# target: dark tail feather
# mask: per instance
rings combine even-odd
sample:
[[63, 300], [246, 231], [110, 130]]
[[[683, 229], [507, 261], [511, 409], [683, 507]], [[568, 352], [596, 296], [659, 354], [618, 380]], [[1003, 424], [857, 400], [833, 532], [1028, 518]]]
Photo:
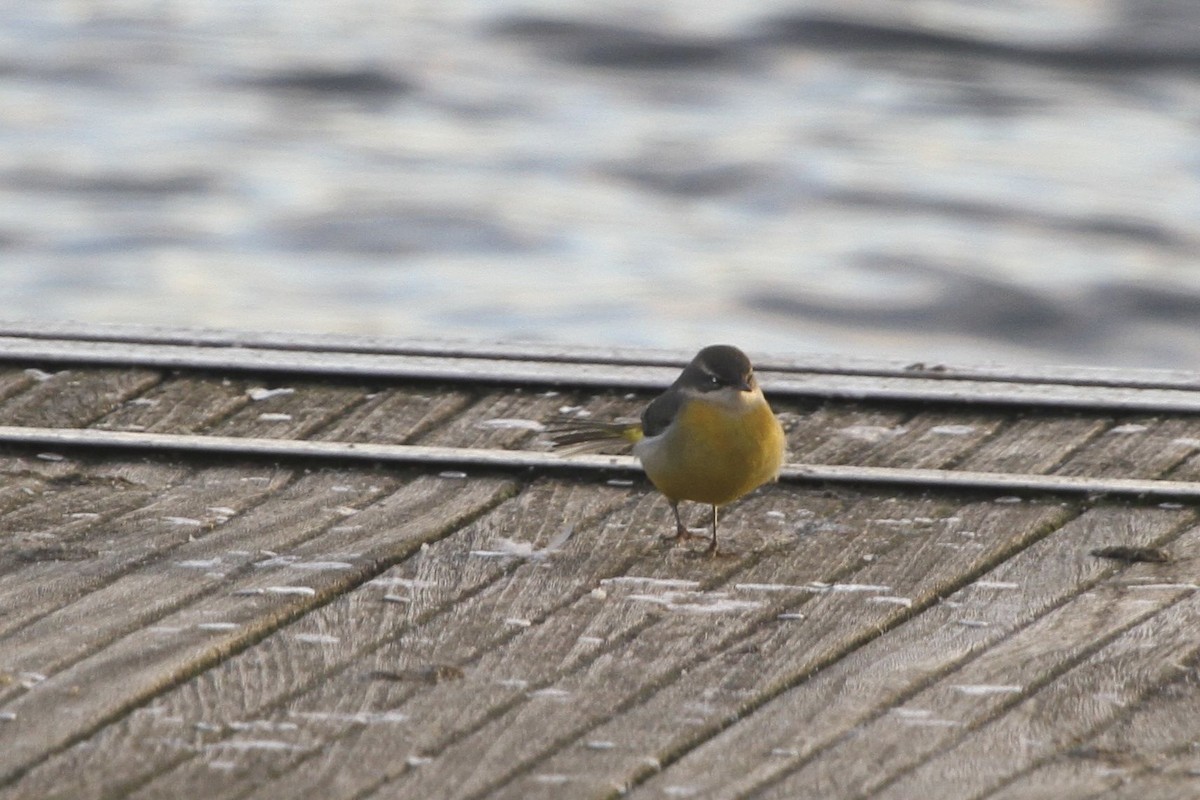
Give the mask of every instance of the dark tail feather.
[[641, 425], [635, 422], [610, 422], [573, 418], [563, 418], [554, 421], [546, 426], [545, 432], [555, 449], [565, 455], [579, 453], [594, 452], [617, 446], [630, 446], [641, 438]]

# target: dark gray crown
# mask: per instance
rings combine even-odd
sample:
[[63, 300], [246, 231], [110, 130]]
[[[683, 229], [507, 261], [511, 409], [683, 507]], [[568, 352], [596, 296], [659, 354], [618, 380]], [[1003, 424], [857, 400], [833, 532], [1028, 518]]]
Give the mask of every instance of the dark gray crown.
[[752, 366], [746, 355], [738, 348], [728, 345], [713, 345], [704, 348], [698, 353], [676, 381], [676, 385], [682, 385], [705, 391], [711, 391], [727, 386], [744, 387], [753, 387], [754, 383]]

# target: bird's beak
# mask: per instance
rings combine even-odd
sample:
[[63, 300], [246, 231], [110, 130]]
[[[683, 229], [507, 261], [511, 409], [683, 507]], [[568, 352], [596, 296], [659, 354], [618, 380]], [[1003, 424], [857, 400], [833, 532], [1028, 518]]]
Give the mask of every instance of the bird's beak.
[[747, 392], [752, 392], [754, 387], [753, 388], [752, 379], [743, 379], [737, 384], [737, 388], [742, 391]]

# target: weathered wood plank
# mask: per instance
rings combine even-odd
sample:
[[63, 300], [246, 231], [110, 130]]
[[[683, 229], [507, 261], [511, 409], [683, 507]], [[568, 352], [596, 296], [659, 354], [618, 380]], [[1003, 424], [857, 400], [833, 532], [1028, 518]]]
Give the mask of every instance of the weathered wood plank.
[[426, 388], [390, 388], [372, 391], [365, 395], [364, 402], [342, 414], [314, 435], [315, 439], [329, 441], [366, 442], [381, 444], [406, 444], [417, 440], [441, 426], [470, 405], [475, 398], [475, 393], [465, 388], [449, 386], [437, 386]]
[[[1152, 590], [1143, 594], [1128, 592], [1123, 572], [1054, 609], [956, 668], [930, 675], [936, 679], [916, 687], [921, 691], [898, 696], [896, 704], [878, 709], [872, 721], [858, 727], [852, 741], [848, 736], [802, 763], [799, 769], [760, 794], [772, 798], [802, 796], [815, 787], [852, 797], [884, 794], [888, 783], [920, 761], [949, 749], [969, 731], [980, 728], [1032, 696], [1035, 705], [1044, 686], [1084, 661], [1105, 643], [1117, 640], [1187, 593], [1181, 589]], [[969, 795], [961, 782], [949, 781], [933, 797]], [[1194, 528], [1182, 537], [1180, 546], [1192, 552], [1200, 543], [1200, 536]], [[1086, 702], [1078, 695], [1073, 702]]]
[[49, 375], [38, 370], [6, 367], [0, 369], [0, 401], [6, 400], [10, 397], [26, 389], [38, 379], [43, 379]]
[[[529, 759], [528, 748], [536, 752], [580, 723], [579, 714], [587, 718], [630, 696], [643, 696], [649, 688], [674, 681], [691, 664], [700, 663], [725, 649], [735, 650], [755, 623], [774, 618], [779, 611], [811, 599], [811, 591], [795, 583], [777, 593], [758, 590], [759, 579], [778, 583], [782, 574], [802, 581], [790, 559], [801, 557], [794, 545], [786, 547], [774, 539], [770, 558], [755, 557], [737, 565], [717, 565], [720, 575], [708, 577], [695, 593], [681, 591], [677, 600], [662, 595], [656, 603], [634, 598], [636, 589], [621, 593], [632, 597], [624, 603], [618, 595], [596, 608], [594, 603], [578, 605], [568, 611], [592, 619], [604, 613], [629, 614], [645, 605], [672, 611], [632, 639], [614, 642], [600, 658], [550, 684], [501, 696], [499, 710], [517, 706], [498, 716], [476, 703], [454, 702], [452, 686], [398, 707], [415, 721], [402, 731], [364, 731], [355, 747], [321, 750], [329, 760], [320, 769], [337, 786], [322, 784], [322, 791], [340, 797], [360, 791], [371, 776], [335, 775], [329, 765], [389, 750], [436, 758], [415, 772], [394, 776], [402, 796], [424, 796], [434, 785], [442, 796], [462, 796], [481, 791], [492, 781], [502, 780]], [[896, 525], [876, 524], [861, 526], [848, 543], [841, 527], [824, 529], [825, 547], [807, 539], [803, 560], [812, 575], [836, 579], [841, 575], [858, 575], [861, 568], [924, 537], [897, 532]], [[514, 653], [496, 654], [499, 664], [512, 663], [502, 674], [517, 674], [529, 658], [557, 658], [544, 650], [534, 653], [520, 645]], [[897, 514], [896, 504], [863, 502], [837, 518]], [[444, 730], [446, 709], [467, 706], [464, 724], [484, 726], [457, 734]], [[572, 692], [569, 708], [556, 707], [553, 719], [545, 719], [535, 705], [560, 691]], [[722, 586], [732, 592], [730, 606], [710, 615], [689, 616], [687, 607], [721, 601]], [[271, 789], [285, 792], [309, 779], [299, 770]], [[737, 508], [751, 520], [761, 519], [766, 512], [749, 504]], [[853, 605], [875, 609], [897, 609], [895, 604], [865, 602], [861, 597]], [[786, 496], [767, 494], [760, 501], [767, 505], [773, 496], [780, 510], [787, 507]], [[663, 564], [653, 565], [660, 577], [679, 576], [681, 564], [663, 574]], [[479, 680], [496, 676], [495, 670], [485, 670]], [[476, 688], [466, 694], [477, 698], [481, 690]], [[743, 590], [728, 585], [745, 581]], [[871, 629], [878, 620], [860, 623]], [[854, 593], [831, 593], [844, 598]], [[653, 582], [647, 591], [656, 594]]]
[[934, 468], [956, 461], [977, 448], [1005, 425], [1005, 419], [998, 414], [923, 412], [904, 421], [900, 435], [886, 438], [874, 449], [864, 454], [855, 462], [863, 466]]
[[[255, 507], [289, 481], [291, 472], [263, 466], [255, 470], [239, 467], [206, 469], [201, 480], [185, 481], [162, 492], [146, 495], [146, 504], [118, 517], [110, 517], [97, 527], [105, 538], [101, 544], [93, 536], [76, 545], [85, 551], [77, 558], [30, 563], [0, 584], [0, 624], [6, 636], [0, 654], [0, 668], [12, 672], [35, 672], [47, 675], [138, 625], [154, 613], [141, 606], [172, 608], [180, 593], [190, 590], [189, 577], [221, 572], [219, 549], [241, 534], [250, 518], [253, 525], [269, 528], [283, 519], [294, 526], [298, 521], [286, 514], [254, 514]], [[185, 570], [173, 569], [159, 560], [174, 552], [184, 562], [202, 565], [216, 561], [210, 569], [198, 565]], [[163, 569], [184, 576], [168, 587], [161, 586]], [[145, 595], [125, 588], [131, 583], [149, 582]], [[53, 635], [60, 630], [77, 631], [70, 638]], [[12, 695], [0, 687], [0, 702]], [[282, 505], [299, 504], [291, 494]]]
[[541, 427], [566, 414], [585, 413], [597, 419], [613, 419], [624, 416], [638, 417], [649, 398], [625, 398], [618, 395], [559, 391], [536, 391], [518, 389], [487, 392], [447, 424], [429, 432], [421, 438], [421, 443], [428, 445], [506, 449], [530, 449], [538, 446], [537, 437]]
[[[351, 701], [373, 685], [363, 674], [374, 664], [389, 671], [418, 670], [435, 663], [411, 631], [433, 619], [453, 615], [446, 630], [467, 633], [461, 622], [476, 620], [469, 633], [445, 644], [467, 661], [512, 637], [521, 628], [503, 622], [514, 612], [536, 621], [579, 596], [543, 591], [547, 562], [578, 576], [617, 570], [634, 558], [619, 541], [629, 535], [628, 527], [642, 530], [661, 521], [664, 509], [649, 499], [630, 507], [626, 489], [543, 482], [398, 565], [366, 585], [317, 610], [299, 623], [308, 631], [336, 631], [346, 646], [333, 648], [306, 646], [296, 639], [297, 627], [285, 628], [156, 700], [150, 712], [128, 716], [90, 740], [46, 761], [18, 784], [19, 790], [35, 793], [62, 784], [63, 774], [79, 776], [72, 789], [79, 798], [104, 796], [121, 786], [122, 792], [181, 762], [187, 766], [163, 778], [170, 785], [213, 779], [205, 746], [254, 728], [239, 728], [240, 722], [275, 713], [279, 703], [353, 666]], [[551, 560], [474, 556], [472, 552], [496, 548], [504, 538], [527, 542], [531, 551], [542, 550], [561, 537], [565, 517], [580, 527]], [[169, 730], [172, 737], [201, 736], [196, 746], [146, 751], [144, 742]], [[238, 777], [259, 756], [275, 752], [246, 750], [236, 756]], [[283, 712], [283, 730], [273, 732], [267, 720], [258, 729], [273, 737], [285, 732], [290, 720]], [[599, 525], [611, 511], [625, 505], [628, 510], [610, 524]], [[659, 552], [655, 543], [647, 537], [634, 553]], [[204, 796], [217, 797], [220, 786], [209, 785]], [[388, 596], [403, 596], [408, 602], [385, 601]], [[128, 762], [132, 747], [138, 754], [135, 765]], [[443, 662], [456, 654], [447, 651], [438, 656]], [[395, 687], [411, 687], [414, 683], [401, 681]]]
[[1040, 763], [988, 795], [990, 800], [1070, 800], [1074, 798], [1190, 798], [1195, 797], [1198, 762], [1193, 744], [1200, 735], [1200, 693], [1195, 692], [1191, 677], [1196, 664], [1192, 663], [1180, 664], [1179, 676], [1160, 690], [1145, 698], [1095, 735]]
[[[364, 701], [361, 691], [353, 691], [354, 676], [342, 676], [288, 705], [294, 719], [308, 719], [300, 734], [310, 740], [316, 734], [337, 735], [338, 741], [319, 761], [303, 764], [284, 778], [285, 783], [263, 789], [269, 795], [286, 795], [301, 783], [319, 781], [320, 791], [343, 797], [379, 781], [381, 776], [364, 771], [354, 776], [338, 768], [344, 758], [375, 758], [380, 752], [390, 753], [388, 770], [405, 768], [397, 753], [421, 757], [424, 749], [439, 740], [486, 723], [498, 710], [547, 688], [576, 666], [586, 666], [663, 612], [658, 604], [611, 602], [593, 591], [606, 572], [644, 576], [633, 583], [653, 590], [655, 580], [700, 581], [713, 573], [736, 571], [738, 564], [697, 558], [680, 549], [669, 550], [666, 559], [651, 533], [662, 528], [664, 507], [652, 497], [638, 509], [641, 530], [628, 530], [621, 519], [604, 526], [605, 537], [632, 538], [638, 548], [599, 546], [576, 535], [565, 547], [580, 556], [552, 560], [547, 568], [532, 564], [498, 594], [483, 599], [486, 605], [457, 609], [436, 627], [425, 626], [376, 654], [374, 666], [403, 672], [431, 662], [462, 666], [462, 678], [442, 684], [408, 686], [402, 693], [404, 704], [395, 693], [372, 699], [387, 702], [386, 708], [420, 721], [418, 742], [406, 731], [359, 730], [346, 722], [346, 705]], [[512, 632], [492, 647], [481, 649], [479, 640], [495, 639], [503, 630]], [[546, 598], [568, 611], [546, 617]], [[372, 733], [402, 736], [402, 740], [372, 738]], [[645, 520], [646, 508], [655, 513], [656, 520]], [[616, 591], [621, 584], [600, 584]], [[464, 662], [460, 656], [474, 653]]]
[[[155, 497], [135, 486], [118, 485], [123, 491], [112, 491], [106, 482], [36, 505], [9, 521], [14, 530], [30, 533], [0, 544], [0, 570], [12, 571], [24, 562], [39, 561], [24, 568], [0, 590], [0, 610], [0, 626], [10, 631], [64, 605], [194, 536], [203, 535], [228, 516], [239, 513], [288, 480], [288, 475], [269, 471], [250, 474], [192, 471], [189, 480], [177, 480], [163, 497]], [[288, 438], [306, 435], [360, 399], [360, 393], [339, 387], [318, 387], [295, 399], [292, 393], [271, 394], [262, 400], [284, 410], [273, 413], [252, 410], [223, 417], [222, 408], [211, 409], [218, 422], [212, 429], [218, 434], [251, 436], [272, 434]], [[146, 425], [156, 425], [155, 418], [171, 414], [169, 407], [147, 405]], [[102, 549], [86, 543], [85, 538], [93, 530], [103, 530], [109, 537]], [[164, 535], [163, 520], [179, 535]], [[157, 484], [159, 492], [166, 486], [160, 477]], [[217, 476], [228, 474], [227, 486]], [[66, 563], [83, 559], [85, 564]]]
[[12, 425], [78, 427], [89, 423], [110, 412], [124, 402], [158, 383], [161, 379], [160, 373], [152, 370], [129, 368], [66, 370], [50, 374], [45, 379], [33, 382], [26, 390], [0, 403], [0, 423]]
[[1123, 419], [1080, 449], [1058, 468], [1054, 470], [1054, 474], [1114, 477], [1157, 477], [1168, 472], [1200, 449], [1200, 419], [1173, 417], [1164, 419], [1154, 418], [1139, 418]]
[[289, 439], [303, 439], [330, 425], [351, 409], [366, 401], [371, 390], [366, 386], [333, 384], [312, 384], [298, 387], [291, 381], [264, 383], [252, 380], [247, 387], [251, 401], [210, 428], [211, 433], [217, 434]]
[[[984, 554], [983, 548], [962, 547], [961, 524], [984, 537], [1002, 541], [1005, 515], [983, 505], [959, 509], [943, 524], [927, 525], [924, 534], [913, 532], [913, 538], [923, 541], [915, 553], [877, 554], [854, 578], [855, 583], [890, 588], [871, 594], [825, 593], [801, 608], [805, 619], [759, 627], [740, 646], [693, 668], [675, 684], [617, 714], [572, 741], [562, 742], [552, 756], [496, 793], [496, 797], [551, 797], [556, 784], [541, 785], [545, 776], [564, 776], [570, 785], [592, 795], [625, 790], [650, 777], [694, 747], [792, 687], [819, 680], [823, 670], [854, 654], [863, 643], [899, 624], [909, 613], [931, 605], [929, 592], [944, 593], [938, 582], [958, 573]], [[779, 756], [766, 756], [757, 741], [745, 753], [709, 747], [705, 753], [722, 752], [716, 761], [689, 762], [702, 774], [710, 772], [711, 786], [698, 779], [697, 785], [674, 778], [664, 783], [656, 781], [643, 797], [695, 788], [695, 796], [716, 796], [722, 783], [737, 779], [750, 762], [778, 760]], [[1026, 510], [1044, 523], [1055, 518], [1053, 509]], [[1007, 517], [1007, 525], [1020, 529], [1022, 522], [1016, 515]], [[820, 726], [810, 722], [805, 734], [818, 735]], [[601, 749], [587, 746], [594, 741], [609, 743]], [[821, 696], [826, 705], [834, 701], [828, 693]], [[671, 774], [691, 777], [687, 769]]]
[[[830, 620], [823, 640], [796, 649], [819, 663], [898, 622], [908, 611], [902, 604], [874, 602], [875, 596], [909, 595], [916, 606], [933, 586], [917, 587], [912, 581], [928, 559], [916, 555], [934, 544], [944, 526], [935, 525], [927, 536], [898, 531], [898, 527], [865, 525], [864, 536], [855, 541], [856, 520], [843, 537], [831, 537], [839, 551], [830, 563], [807, 547], [771, 555], [715, 584], [707, 583], [704, 594], [675, 601], [665, 597], [667, 610], [679, 608], [579, 672], [564, 676], [548, 689], [569, 693], [550, 717], [542, 711], [540, 697], [531, 697], [462, 739], [426, 749], [435, 760], [414, 771], [396, 776], [385, 795], [395, 797], [422, 797], [436, 790], [446, 797], [477, 797], [494, 794], [518, 777], [542, 775], [540, 763], [566, 746], [582, 746], [630, 708], [639, 707], [686, 681], [692, 702], [674, 709], [670, 720], [680, 726], [707, 715], [713, 687], [691, 683], [691, 674], [706, 663], [735, 660], [755, 651], [760, 631], [789, 626], [790, 620], [779, 621], [779, 614], [802, 612], [808, 620]], [[838, 515], [838, 524], [870, 508], [868, 521], [882, 522], [899, 510], [934, 520], [951, 512], [937, 512], [935, 504], [890, 506], [865, 501], [862, 509], [847, 510]], [[822, 582], [880, 587], [866, 592], [832, 590], [814, 595], [802, 587], [806, 575], [822, 576], [831, 566], [835, 580]], [[690, 606], [704, 603], [706, 593], [717, 603], [726, 602], [733, 606], [709, 615], [689, 613]], [[779, 670], [794, 673], [806, 667], [779, 653]], [[582, 792], [611, 791], [613, 786], [580, 786]], [[948, 559], [939, 560], [947, 576], [955, 572]], [[410, 735], [423, 739], [417, 725]], [[814, 630], [808, 622], [798, 630]], [[870, 552], [860, 549], [869, 540]]]
[[[336, 527], [248, 570], [248, 575], [229, 584], [230, 594], [207, 595], [204, 602], [184, 607], [158, 620], [158, 629], [138, 628], [95, 655], [50, 676], [5, 705], [12, 717], [0, 730], [0, 782], [12, 780], [53, 753], [90, 734], [116, 717], [217, 661], [226, 654], [240, 650], [309, 609], [322, 605], [334, 596], [377, 575], [381, 570], [418, 550], [422, 542], [440, 537], [511, 492], [511, 483], [497, 479], [479, 479], [463, 486], [435, 478], [421, 478], [401, 488], [397, 494], [373, 506], [377, 515], [373, 525]], [[261, 594], [244, 592], [265, 581], [277, 586], [304, 586], [313, 592]], [[306, 563], [338, 565], [308, 570]], [[162, 635], [165, 626], [172, 635]]]
[[[1187, 511], [1158, 511], [1143, 521], [1138, 508], [1106, 507], [1087, 512], [891, 632], [854, 651], [747, 714], [755, 694], [763, 695], [772, 666], [780, 661], [779, 646], [768, 641], [759, 650], [773, 654], [768, 663], [749, 658], [730, 664], [715, 664], [694, 678], [722, 688], [715, 696], [725, 710], [724, 728], [701, 730], [688, 741], [681, 732], [660, 731], [658, 740], [631, 739], [628, 732], [620, 733], [611, 752], [568, 752], [543, 766], [548, 771], [622, 782], [642, 759], [654, 758], [671, 765], [630, 795], [653, 798], [671, 786], [694, 790], [697, 796], [716, 799], [746, 796], [811, 762], [820, 763], [825, 751], [927, 684], [956, 669], [986, 649], [1119, 570], [1113, 562], [1080, 556], [1091, 548], [1112, 542], [1113, 530], [1123, 531], [1130, 544], [1159, 544], [1196, 518]], [[947, 545], [970, 545], [982, 532], [978, 530]], [[877, 756], [855, 751], [870, 764]]]
[[[875, 745], [883, 743], [870, 730], [860, 746], [885, 762], [868, 777], [872, 797], [907, 798], [918, 788], [934, 798], [945, 796], [976, 796], [1041, 759], [1072, 746], [1078, 738], [1124, 714], [1125, 707], [1179, 674], [1173, 664], [1195, 655], [1195, 640], [1180, 639], [1184, 616], [1195, 613], [1195, 593], [1184, 588], [1149, 588], [1131, 592], [1118, 587], [1087, 594], [969, 664], [962, 672], [910, 700], [907, 709], [930, 711], [929, 720], [947, 720], [942, 726], [909, 724], [901, 737], [894, 728], [906, 722], [903, 714], [890, 715], [893, 729], [879, 732], [894, 745], [881, 753]], [[1119, 605], [1141, 607], [1145, 619], [1132, 627], [1109, 627], [1108, 613], [1117, 612]], [[955, 686], [1020, 685], [1016, 693], [976, 694], [955, 690]], [[804, 786], [803, 773], [781, 784], [766, 796], [793, 796], [792, 791]], [[1179, 545], [1189, 553], [1197, 552], [1200, 539], [1193, 529]], [[829, 753], [813, 766], [830, 778]], [[1093, 630], [1078, 631], [1079, 623], [1093, 621]]]
[[170, 433], [192, 433], [204, 430], [218, 420], [225, 418], [252, 401], [247, 393], [247, 382], [243, 379], [227, 379], [205, 376], [175, 376], [135, 398], [128, 400], [94, 423], [94, 427], [112, 430], [143, 431]]
[[[9, 575], [17, 571], [37, 572], [43, 565], [39, 562], [74, 561], [95, 556], [100, 546], [111, 547], [110, 539], [95, 545], [87, 541], [90, 532], [104, 530], [111, 521], [142, 507], [178, 482], [186, 471], [179, 468], [138, 469], [137, 480], [115, 480], [103, 475], [81, 480], [51, 481], [42, 484], [30, 503], [22, 504], [0, 519], [4, 532], [0, 537], [0, 575]], [[19, 608], [0, 604], [0, 630]], [[0, 587], [0, 591], [11, 590], [14, 582], [10, 577]], [[63, 587], [72, 586], [69, 580]]]
[[978, 448], [953, 464], [953, 469], [1002, 472], [1043, 474], [1052, 470], [1111, 426], [1110, 418], [1094, 416], [1034, 415], [1011, 419], [996, 436], [982, 443]]
[[895, 409], [876, 409], [862, 406], [826, 403], [810, 413], [802, 413], [782, 407], [778, 410], [787, 435], [788, 458], [793, 461], [821, 464], [853, 464], [865, 453], [869, 452], [880, 443], [901, 435], [903, 422], [912, 416], [911, 412]]
[[988, 725], [985, 736], [968, 736], [942, 756], [923, 763], [876, 795], [881, 798], [912, 797], [914, 790], [928, 788], [928, 797], [952, 797], [946, 788], [957, 783], [958, 790], [977, 794], [998, 786], [1012, 774], [1026, 769], [1031, 762], [1071, 747], [1078, 738], [1088, 736], [1095, 728], [1109, 724], [1122, 710], [1121, 706], [1159, 689], [1178, 676], [1180, 662], [1195, 657], [1196, 644], [1186, 633], [1194, 623], [1197, 606], [1194, 594], [1123, 635], [1060, 682]]

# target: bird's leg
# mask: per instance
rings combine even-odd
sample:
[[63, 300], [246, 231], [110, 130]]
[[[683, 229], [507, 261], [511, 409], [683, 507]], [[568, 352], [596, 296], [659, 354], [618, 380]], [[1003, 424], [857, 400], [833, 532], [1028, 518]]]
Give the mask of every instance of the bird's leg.
[[717, 547], [718, 510], [717, 505], [712, 505], [712, 533], [709, 545], [705, 553], [714, 556], [719, 554]]
[[674, 535], [665, 536], [666, 539], [682, 540], [687, 540], [693, 537], [693, 535], [684, 524], [681, 518], [678, 501], [670, 501], [676, 524], [676, 531]]

